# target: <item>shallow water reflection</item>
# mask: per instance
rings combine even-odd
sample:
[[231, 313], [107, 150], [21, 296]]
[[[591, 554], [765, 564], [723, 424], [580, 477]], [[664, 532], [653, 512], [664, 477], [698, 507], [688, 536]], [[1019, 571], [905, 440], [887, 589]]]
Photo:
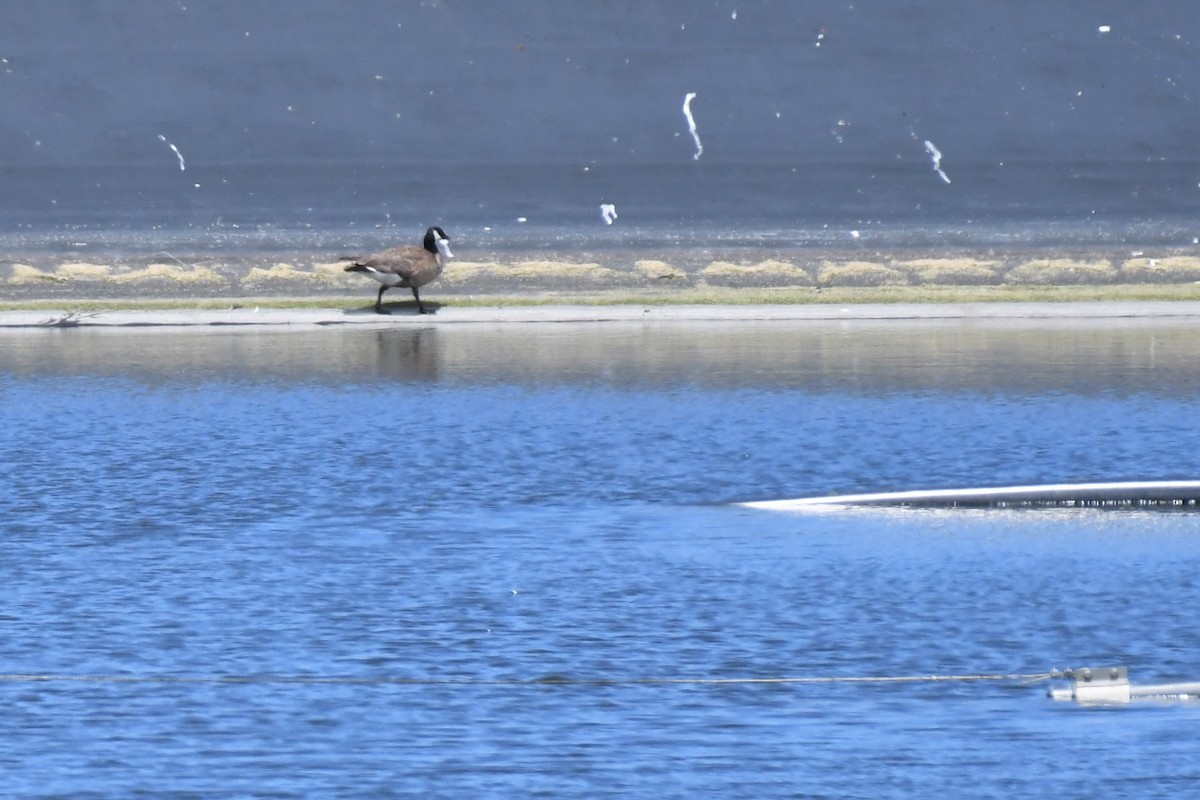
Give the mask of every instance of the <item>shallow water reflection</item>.
[[862, 392], [915, 391], [1057, 391], [1076, 393], [1149, 391], [1193, 396], [1200, 384], [1200, 326], [1175, 320], [1119, 320], [1115, 321], [811, 322], [491, 325], [435, 325], [413, 329], [286, 331], [219, 329], [202, 331], [82, 329], [10, 332], [1, 339], [0, 370], [14, 375], [117, 375], [144, 380], [250, 380], [371, 383], [399, 380], [535, 385], [574, 384], [617, 386], [692, 385], [706, 388], [765, 387]]

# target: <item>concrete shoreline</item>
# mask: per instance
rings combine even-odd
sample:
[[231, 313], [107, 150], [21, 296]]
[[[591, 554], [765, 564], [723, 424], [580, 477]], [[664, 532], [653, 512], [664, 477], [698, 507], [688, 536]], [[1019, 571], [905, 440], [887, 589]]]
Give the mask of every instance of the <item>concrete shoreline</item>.
[[383, 316], [368, 309], [255, 307], [92, 310], [79, 312], [60, 310], [0, 310], [0, 331], [87, 328], [143, 328], [210, 329], [216, 327], [285, 328], [358, 327], [368, 329], [483, 324], [646, 323], [895, 322], [981, 321], [1048, 324], [1059, 323], [1102, 323], [1122, 320], [1200, 322], [1200, 301], [1080, 301], [1072, 302], [1006, 302], [857, 304], [671, 305], [624, 305], [441, 306], [435, 314], [420, 315], [405, 307]]

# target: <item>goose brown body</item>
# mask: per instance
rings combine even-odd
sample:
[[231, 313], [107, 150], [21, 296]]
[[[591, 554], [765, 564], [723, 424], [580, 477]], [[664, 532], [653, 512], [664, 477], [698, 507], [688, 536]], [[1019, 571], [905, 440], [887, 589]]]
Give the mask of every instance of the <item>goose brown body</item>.
[[385, 291], [394, 287], [411, 289], [420, 314], [427, 313], [421, 301], [418, 289], [436, 279], [443, 271], [447, 258], [451, 256], [448, 246], [449, 239], [440, 227], [434, 226], [427, 229], [422, 246], [400, 246], [362, 257], [346, 257], [354, 263], [344, 268], [349, 272], [363, 272], [381, 284], [375, 306], [376, 313], [386, 313], [382, 307], [382, 296]]

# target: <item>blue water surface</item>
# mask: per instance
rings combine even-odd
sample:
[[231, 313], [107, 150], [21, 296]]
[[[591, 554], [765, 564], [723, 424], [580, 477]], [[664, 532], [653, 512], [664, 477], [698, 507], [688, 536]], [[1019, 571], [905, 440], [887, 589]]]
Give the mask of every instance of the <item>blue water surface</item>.
[[[1054, 702], [1022, 681], [786, 684], [663, 683], [659, 680], [1041, 673], [1056, 667], [1125, 663], [1138, 682], [1200, 678], [1198, 519], [1191, 512], [872, 512], [794, 516], [738, 508], [733, 501], [849, 491], [1080, 480], [1196, 477], [1200, 461], [1191, 373], [1167, 372], [1173, 338], [1159, 334], [1152, 363], [1135, 335], [1107, 366], [1081, 364], [1075, 375], [979, 364], [960, 330], [940, 331], [919, 351], [942, 353], [938, 368], [916, 375], [912, 341], [885, 331], [871, 377], [854, 378], [854, 331], [829, 334], [825, 369], [780, 368], [804, 341], [777, 331], [732, 361], [716, 347], [680, 351], [671, 331], [635, 333], [642, 348], [677, 356], [616, 374], [579, 357], [576, 368], [540, 371], [524, 347], [499, 347], [495, 330], [442, 341], [432, 363], [411, 332], [160, 337], [116, 335], [99, 351], [84, 330], [4, 340], [0, 474], [0, 673], [0, 768], [10, 797], [631, 797], [1185, 796], [1200, 786], [1196, 703], [1089, 709]], [[413, 370], [363, 371], [340, 356], [352, 350]], [[562, 348], [570, 349], [606, 334], [563, 331]], [[1065, 334], [1041, 333], [1040, 346], [1052, 357]]]

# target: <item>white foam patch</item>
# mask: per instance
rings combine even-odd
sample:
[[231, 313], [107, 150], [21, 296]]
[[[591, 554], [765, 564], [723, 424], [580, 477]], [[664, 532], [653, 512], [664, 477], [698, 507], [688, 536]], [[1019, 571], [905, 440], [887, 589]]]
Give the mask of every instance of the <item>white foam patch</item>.
[[159, 140], [167, 144], [172, 151], [177, 157], [180, 170], [185, 172], [186, 168], [185, 160], [180, 151], [175, 144], [171, 143], [162, 133], [158, 135]]
[[703, 153], [703, 147], [691, 109], [691, 104], [697, 95], [695, 92], [688, 92], [685, 97], [682, 110], [688, 124], [689, 131], [694, 141], [696, 147], [696, 151], [693, 156], [694, 160], [699, 160]]
[[942, 154], [938, 148], [929, 140], [925, 140], [924, 145], [926, 152], [930, 155], [934, 171], [937, 173], [946, 184], [950, 184], [951, 180], [941, 167]]
[[606, 224], [611, 225], [614, 220], [618, 218], [617, 212], [614, 204], [605, 203], [600, 205], [600, 212], [603, 219]]

